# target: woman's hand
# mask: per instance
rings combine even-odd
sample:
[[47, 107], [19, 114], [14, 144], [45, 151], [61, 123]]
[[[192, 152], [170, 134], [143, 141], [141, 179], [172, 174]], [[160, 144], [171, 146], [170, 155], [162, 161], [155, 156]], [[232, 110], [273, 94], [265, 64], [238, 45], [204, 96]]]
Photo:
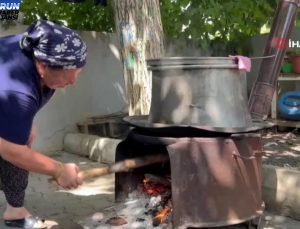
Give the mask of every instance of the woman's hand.
[[58, 169], [58, 173], [60, 173], [56, 176], [56, 180], [57, 182], [62, 188], [67, 189], [74, 189], [76, 188], [83, 183], [82, 179], [78, 176], [78, 174], [80, 170], [78, 166], [73, 163], [69, 163], [67, 164], [60, 164]]

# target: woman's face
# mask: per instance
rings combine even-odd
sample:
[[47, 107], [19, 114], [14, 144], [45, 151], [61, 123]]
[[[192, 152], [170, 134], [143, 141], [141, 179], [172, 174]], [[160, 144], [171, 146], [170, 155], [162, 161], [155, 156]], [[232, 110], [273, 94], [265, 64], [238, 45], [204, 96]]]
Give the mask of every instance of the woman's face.
[[42, 84], [47, 87], [53, 89], [64, 88], [70, 85], [76, 84], [75, 83], [78, 76], [82, 70], [82, 68], [74, 69], [57, 69], [48, 67], [41, 63], [37, 63], [37, 69], [41, 77]]

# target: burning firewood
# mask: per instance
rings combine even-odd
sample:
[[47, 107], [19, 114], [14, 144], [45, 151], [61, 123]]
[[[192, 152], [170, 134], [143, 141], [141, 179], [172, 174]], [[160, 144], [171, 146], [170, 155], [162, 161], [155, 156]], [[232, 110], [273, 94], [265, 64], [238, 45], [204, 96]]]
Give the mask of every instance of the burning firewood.
[[146, 193], [150, 198], [148, 202], [145, 207], [146, 211], [145, 214], [153, 217], [152, 222], [153, 226], [157, 226], [161, 224], [167, 224], [170, 217], [172, 207], [171, 200], [171, 182], [169, 179], [155, 175], [151, 174], [145, 174], [145, 179], [143, 180], [143, 184], [138, 186], [138, 188], [142, 193]]
[[165, 208], [156, 215], [153, 219], [153, 226], [155, 227], [161, 225], [159, 224], [163, 224], [168, 217], [169, 214], [171, 210], [171, 209], [167, 207]]
[[143, 181], [143, 185], [142, 190], [143, 192], [149, 194], [147, 195], [154, 196], [163, 195], [166, 193], [170, 193], [170, 181], [169, 181], [165, 178], [150, 174], [145, 174], [145, 178]]

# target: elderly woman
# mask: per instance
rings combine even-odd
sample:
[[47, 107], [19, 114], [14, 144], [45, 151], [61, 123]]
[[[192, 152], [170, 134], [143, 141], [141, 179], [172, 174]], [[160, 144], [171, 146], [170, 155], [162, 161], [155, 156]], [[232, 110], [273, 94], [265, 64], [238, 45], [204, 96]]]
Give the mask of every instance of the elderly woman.
[[26, 187], [28, 183], [28, 171], [44, 174], [55, 178], [58, 184], [65, 189], [75, 188], [83, 182], [78, 175], [79, 171], [78, 167], [72, 163], [64, 164], [31, 149], [31, 147], [34, 137], [33, 119], [36, 114], [49, 100], [53, 95], [56, 89], [65, 87], [74, 84], [85, 63], [86, 57], [86, 46], [77, 33], [66, 27], [57, 25], [49, 21], [39, 20], [32, 24], [24, 34], [9, 36], [0, 38], [0, 176], [2, 183], [4, 192], [7, 202], [7, 206], [3, 216], [5, 224], [12, 227], [31, 228], [44, 228], [42, 221], [37, 218], [32, 217], [30, 213], [23, 207]]

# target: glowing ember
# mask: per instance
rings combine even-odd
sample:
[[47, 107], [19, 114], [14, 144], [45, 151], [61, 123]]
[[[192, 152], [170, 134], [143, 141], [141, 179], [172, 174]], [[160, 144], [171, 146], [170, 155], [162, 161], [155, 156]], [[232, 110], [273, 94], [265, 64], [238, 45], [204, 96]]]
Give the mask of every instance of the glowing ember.
[[153, 221], [152, 223], [154, 227], [159, 226], [157, 225], [167, 224], [169, 223], [170, 215], [172, 211], [171, 196], [171, 187], [170, 182], [168, 179], [150, 174], [145, 174], [145, 178], [146, 177], [143, 181], [143, 184], [137, 189], [151, 197], [149, 202], [150, 203], [146, 205], [147, 212], [153, 216]]
[[144, 179], [143, 181], [143, 185], [142, 190], [145, 194], [146, 193], [151, 196], [155, 196], [162, 195], [167, 192], [170, 192], [170, 187], [164, 184], [157, 183], [152, 181], [148, 179]]
[[165, 208], [156, 215], [153, 219], [153, 226], [157, 226], [164, 223], [168, 223], [166, 221], [168, 218], [168, 216], [171, 211], [172, 210], [168, 207]]
[[104, 210], [101, 213], [101, 217], [99, 220], [90, 218], [87, 218], [83, 223], [88, 226], [89, 229], [96, 228], [107, 229], [111, 228], [120, 229], [135, 229], [148, 228], [163, 229], [172, 228], [172, 221], [171, 223], [172, 213], [171, 188], [170, 180], [156, 175], [149, 174], [145, 174], [145, 178], [137, 188], [136, 190], [129, 194], [128, 199]]

